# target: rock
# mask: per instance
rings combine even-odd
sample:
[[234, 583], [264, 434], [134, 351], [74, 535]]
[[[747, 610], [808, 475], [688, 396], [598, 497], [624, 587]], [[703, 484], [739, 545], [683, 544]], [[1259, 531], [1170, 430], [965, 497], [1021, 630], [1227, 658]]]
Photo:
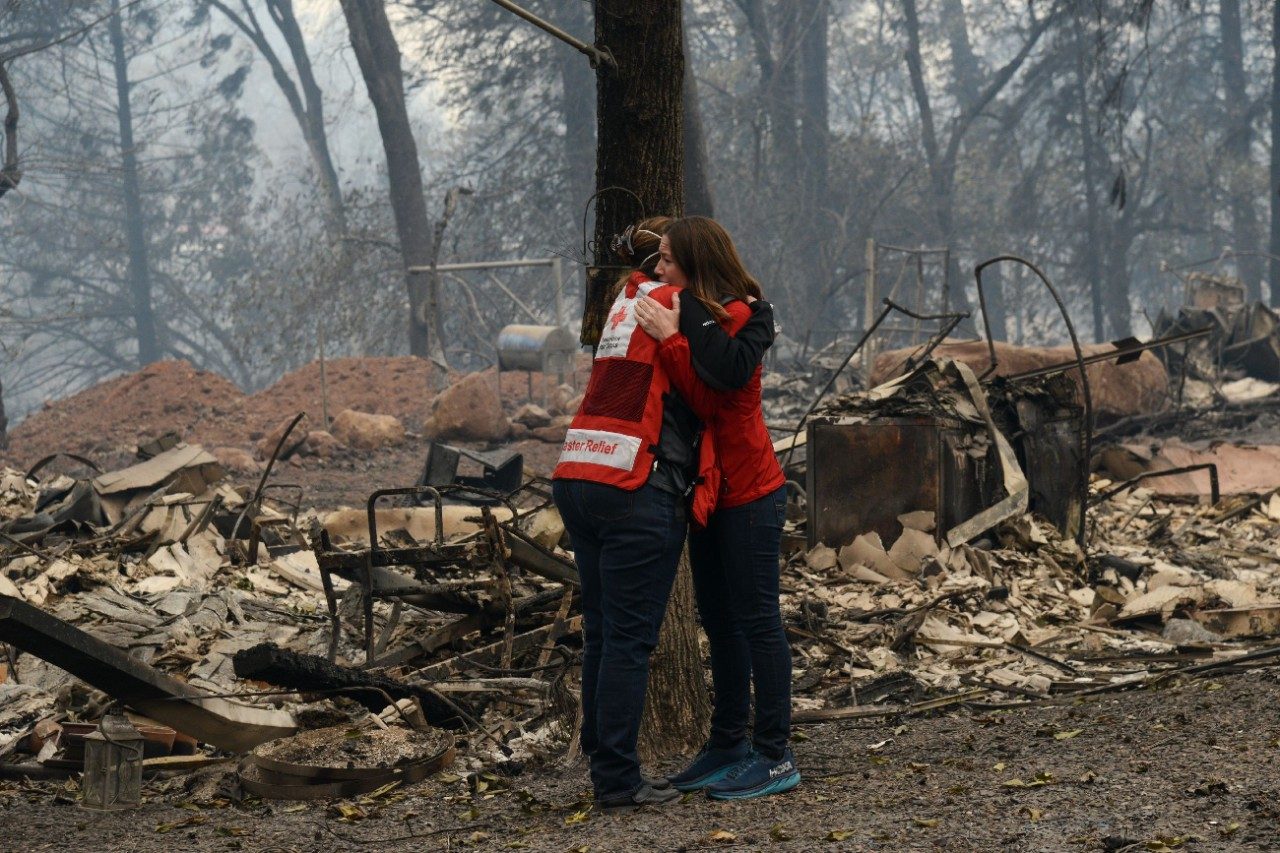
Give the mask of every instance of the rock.
[[503, 412], [495, 381], [491, 372], [478, 372], [466, 375], [439, 394], [433, 402], [431, 415], [424, 425], [424, 432], [428, 437], [438, 440], [452, 440], [494, 441], [505, 439], [510, 431], [510, 424]]
[[332, 421], [330, 431], [334, 439], [349, 447], [368, 450], [401, 443], [405, 438], [405, 428], [399, 419], [389, 415], [378, 415], [347, 409], [339, 413]]
[[314, 456], [322, 458], [331, 458], [343, 445], [331, 432], [320, 430], [308, 432], [303, 446], [298, 453], [305, 455]]
[[542, 441], [550, 443], [562, 443], [573, 418], [568, 416], [557, 416], [546, 426], [530, 430], [532, 436]]
[[518, 408], [511, 419], [513, 423], [521, 424], [530, 429], [548, 426], [551, 422], [551, 415], [541, 407], [531, 403], [527, 403]]
[[580, 401], [581, 395], [571, 385], [563, 384], [552, 389], [548, 396], [547, 405], [548, 409], [554, 413], [571, 415], [576, 413], [577, 407], [573, 402]]
[[[256, 449], [258, 458], [266, 460], [270, 457], [281, 437], [292, 421], [294, 416], [290, 416], [281, 421], [273, 428], [258, 442]], [[307, 433], [302, 429], [295, 428], [290, 434], [287, 444], [283, 446], [279, 455], [279, 459], [286, 459], [298, 450], [305, 441]]]
[[261, 470], [261, 465], [248, 450], [237, 447], [217, 447], [209, 451], [224, 468], [233, 471], [247, 473], [255, 473]]
[[824, 571], [834, 568], [838, 563], [837, 552], [830, 547], [820, 543], [807, 553], [805, 557], [806, 565], [813, 571]]
[[1161, 638], [1169, 642], [1179, 645], [1195, 643], [1212, 643], [1219, 642], [1223, 639], [1220, 635], [1208, 630], [1192, 619], [1169, 619], [1161, 632]]

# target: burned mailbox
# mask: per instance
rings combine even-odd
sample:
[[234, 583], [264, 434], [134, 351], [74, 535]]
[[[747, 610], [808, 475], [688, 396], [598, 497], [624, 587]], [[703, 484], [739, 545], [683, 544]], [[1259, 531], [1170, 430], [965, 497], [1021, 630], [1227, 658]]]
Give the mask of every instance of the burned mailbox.
[[[504, 327], [499, 333], [496, 347], [499, 372], [516, 370], [528, 372], [528, 396], [531, 401], [533, 394], [533, 373], [558, 374], [560, 383], [565, 382], [566, 374], [572, 380], [577, 347], [575, 338], [567, 329], [557, 326], [543, 326], [512, 324]], [[543, 382], [543, 401], [545, 405], [547, 382]]]
[[869, 419], [829, 418], [809, 422], [807, 440], [810, 463], [807, 468], [809, 547], [820, 543], [839, 548], [859, 535], [875, 531], [884, 543], [894, 542], [903, 531], [897, 516], [919, 510], [934, 512], [936, 538], [993, 503], [992, 495], [998, 494], [997, 462], [987, 434], [962, 421], [924, 415]]

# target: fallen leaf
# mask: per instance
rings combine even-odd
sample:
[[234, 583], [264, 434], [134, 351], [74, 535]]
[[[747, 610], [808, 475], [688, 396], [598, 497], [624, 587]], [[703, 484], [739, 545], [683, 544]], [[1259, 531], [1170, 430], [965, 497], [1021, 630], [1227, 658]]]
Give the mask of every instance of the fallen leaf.
[[589, 812], [589, 808], [574, 813], [565, 818], [564, 824], [568, 825], [572, 825], [584, 823], [588, 820]]
[[780, 823], [775, 823], [769, 830], [770, 838], [775, 841], [785, 841], [791, 839], [791, 835], [786, 831], [786, 827]]
[[1054, 739], [1060, 741], [1074, 738], [1082, 733], [1083, 729], [1077, 729], [1075, 730], [1063, 731], [1055, 733], [1053, 736]]
[[998, 772], [1004, 770], [1006, 766], [1006, 762], [998, 762], [993, 766], [993, 770]]
[[831, 830], [824, 839], [830, 841], [843, 841], [853, 836], [853, 832], [849, 830]]
[[917, 817], [912, 819], [916, 826], [927, 828], [937, 827], [939, 820], [938, 818], [926, 819]]
[[1035, 822], [1041, 818], [1042, 814], [1038, 808], [1028, 806], [1024, 806], [1019, 811], [1019, 813], [1025, 815], [1030, 821]]
[[737, 841], [737, 836], [732, 832], [722, 829], [718, 829], [707, 835], [707, 841], [714, 843], [731, 843]]
[[338, 817], [340, 821], [349, 823], [365, 819], [368, 815], [366, 811], [358, 805], [353, 803], [340, 802], [329, 806], [327, 812]]

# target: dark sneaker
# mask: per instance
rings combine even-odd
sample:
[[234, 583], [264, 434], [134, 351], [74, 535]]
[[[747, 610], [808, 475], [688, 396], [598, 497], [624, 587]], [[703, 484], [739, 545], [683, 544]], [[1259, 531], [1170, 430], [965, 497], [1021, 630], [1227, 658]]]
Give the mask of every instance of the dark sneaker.
[[698, 754], [689, 766], [679, 773], [667, 778], [669, 783], [679, 791], [686, 792], [699, 790], [722, 780], [738, 764], [751, 754], [749, 744], [744, 741], [734, 747], [726, 749], [704, 747]]
[[641, 777], [642, 783], [650, 786], [655, 789], [660, 790], [668, 788], [672, 785], [666, 777], [652, 777], [642, 773]]
[[629, 794], [618, 795], [602, 799], [596, 799], [595, 804], [598, 811], [615, 813], [631, 811], [645, 805], [660, 805], [676, 799], [681, 796], [680, 792], [671, 787], [657, 788], [647, 783], [643, 783], [637, 790]]
[[789, 747], [780, 759], [772, 760], [757, 752], [753, 753], [729, 771], [724, 779], [708, 787], [707, 792], [710, 798], [720, 800], [733, 800], [746, 799], [785, 792], [795, 787], [802, 778]]

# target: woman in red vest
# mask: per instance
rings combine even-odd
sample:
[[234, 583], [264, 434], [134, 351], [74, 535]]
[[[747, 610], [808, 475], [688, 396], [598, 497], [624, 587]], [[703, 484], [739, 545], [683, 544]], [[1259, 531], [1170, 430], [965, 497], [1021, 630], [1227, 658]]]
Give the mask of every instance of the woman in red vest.
[[[669, 780], [680, 791], [705, 790], [714, 799], [743, 799], [788, 791], [800, 782], [800, 774], [789, 746], [791, 658], [779, 608], [779, 554], [785, 510], [785, 478], [775, 456], [761, 409], [761, 350], [751, 340], [764, 320], [772, 332], [772, 307], [763, 301], [759, 285], [746, 270], [728, 234], [716, 221], [702, 217], [690, 217], [673, 222], [662, 239], [657, 274], [664, 283], [682, 288], [670, 308], [655, 300], [643, 300], [638, 308], [640, 326], [660, 342], [659, 356], [675, 387], [704, 422], [713, 444], [721, 481], [714, 508], [704, 528], [690, 533], [689, 550], [700, 617], [709, 641], [715, 698], [710, 739], [690, 766]], [[751, 686], [755, 687], [755, 726], [748, 738]]]
[[654, 274], [661, 235], [670, 221], [666, 217], [646, 219], [614, 241], [614, 251], [636, 270], [626, 276], [608, 314], [582, 404], [569, 429], [553, 478], [553, 496], [570, 537], [581, 582], [584, 644], [582, 678], [582, 747], [589, 760], [596, 805], [603, 810], [669, 802], [680, 795], [664, 781], [657, 783], [642, 778], [636, 751], [641, 713], [645, 703], [650, 653], [655, 647], [686, 533], [685, 496], [695, 477], [694, 445], [701, 424], [671, 387], [670, 380], [659, 359], [657, 342], [638, 327], [634, 308], [644, 297], [668, 308], [679, 288], [658, 282]]

